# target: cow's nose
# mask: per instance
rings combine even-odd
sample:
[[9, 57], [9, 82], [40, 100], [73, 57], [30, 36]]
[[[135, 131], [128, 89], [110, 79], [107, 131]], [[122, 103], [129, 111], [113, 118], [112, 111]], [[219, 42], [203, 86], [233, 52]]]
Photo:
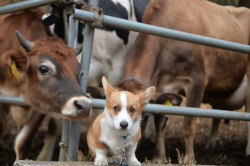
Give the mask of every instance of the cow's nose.
[[73, 103], [74, 106], [76, 110], [77, 115], [80, 115], [89, 116], [91, 107], [90, 103], [86, 102], [86, 99], [84, 98], [78, 98], [80, 99], [76, 99]]
[[128, 122], [124, 121], [120, 122], [120, 125], [122, 129], [126, 129], [128, 125]]
[[78, 114], [81, 114], [86, 106], [86, 103], [80, 100], [76, 100], [73, 102], [75, 107]]
[[91, 100], [84, 96], [79, 96], [81, 97], [73, 97], [68, 100], [64, 106], [62, 110], [62, 114], [66, 116], [70, 117], [71, 120], [78, 120], [84, 117], [85, 117], [89, 116], [91, 109]]

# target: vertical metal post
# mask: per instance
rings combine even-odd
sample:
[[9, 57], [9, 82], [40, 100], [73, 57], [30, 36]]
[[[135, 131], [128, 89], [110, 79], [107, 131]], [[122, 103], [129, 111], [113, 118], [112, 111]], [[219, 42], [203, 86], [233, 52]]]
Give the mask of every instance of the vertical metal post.
[[78, 32], [79, 24], [79, 20], [73, 20], [75, 21], [75, 25], [74, 34], [75, 32], [74, 37], [75, 35], [74, 42], [74, 48], [77, 48], [78, 38]]
[[[66, 157], [68, 149], [69, 143], [69, 138], [70, 130], [72, 126], [72, 122], [68, 120], [63, 120], [62, 133], [60, 147], [59, 161], [66, 161]], [[75, 22], [72, 15], [70, 15], [69, 17], [69, 21], [68, 36], [67, 34], [68, 38], [67, 44], [71, 47], [74, 47], [75, 49], [74, 44], [75, 35], [77, 32], [78, 34], [78, 28], [76, 33], [75, 32]], [[66, 19], [65, 21], [67, 21]]]
[[68, 138], [69, 132], [70, 127], [71, 129], [71, 122], [68, 120], [63, 120], [62, 125], [61, 141], [59, 144], [60, 148], [59, 161], [66, 161], [66, 157], [67, 153], [69, 136]]
[[[92, 24], [86, 24], [84, 34], [84, 38], [81, 61], [82, 67], [83, 75], [80, 82], [83, 93], [86, 93], [88, 80], [88, 74], [89, 70], [90, 62], [92, 51], [93, 40], [94, 34], [94, 28], [90, 25]], [[68, 156], [70, 160], [75, 161], [77, 160], [77, 153], [79, 144], [81, 127], [81, 121], [77, 122], [72, 122], [72, 125], [70, 133], [69, 145], [68, 152]], [[97, 6], [99, 1], [100, 0], [90, 0], [89, 3], [89, 5], [93, 6]]]

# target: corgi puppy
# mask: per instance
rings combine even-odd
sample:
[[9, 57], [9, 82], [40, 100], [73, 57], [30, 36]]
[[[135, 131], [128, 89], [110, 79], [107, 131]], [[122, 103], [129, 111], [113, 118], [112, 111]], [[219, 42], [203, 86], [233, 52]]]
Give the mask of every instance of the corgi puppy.
[[127, 159], [126, 160], [127, 164], [131, 166], [138, 166], [142, 164], [136, 159], [135, 152], [139, 140], [141, 137], [141, 127], [140, 129], [141, 114], [142, 110], [146, 105], [154, 94], [155, 92], [155, 87], [149, 87], [142, 93], [135, 95], [127, 91], [119, 91], [112, 87], [107, 81], [105, 77], [102, 78], [102, 83], [106, 97], [106, 104], [104, 110], [95, 120], [92, 124], [88, 131], [87, 136], [87, 141], [89, 149], [90, 155], [95, 158], [94, 165], [101, 166], [108, 165], [107, 155], [120, 155]]

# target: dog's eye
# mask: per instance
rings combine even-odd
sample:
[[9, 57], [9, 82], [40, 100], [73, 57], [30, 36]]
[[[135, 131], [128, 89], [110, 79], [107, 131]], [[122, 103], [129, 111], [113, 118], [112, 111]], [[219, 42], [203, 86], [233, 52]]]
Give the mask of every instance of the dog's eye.
[[131, 106], [129, 111], [132, 113], [136, 112], [135, 111], [135, 108], [132, 106]]
[[114, 110], [117, 112], [120, 110], [118, 106], [114, 106]]

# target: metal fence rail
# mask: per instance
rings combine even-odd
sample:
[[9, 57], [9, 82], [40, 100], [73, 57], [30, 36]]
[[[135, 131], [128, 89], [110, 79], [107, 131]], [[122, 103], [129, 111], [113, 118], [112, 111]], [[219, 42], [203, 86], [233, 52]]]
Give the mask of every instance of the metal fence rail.
[[15, 3], [0, 7], [0, 15], [9, 13], [18, 11], [27, 9], [31, 8], [36, 7], [47, 5], [58, 1], [59, 0], [36, 0], [30, 1], [32, 0], [26, 0], [26, 1]]
[[[250, 46], [238, 43], [197, 35], [169, 29], [146, 24], [135, 22], [130, 21], [108, 16], [98, 16], [98, 14], [91, 12], [79, 10], [75, 9], [73, 16], [76, 19], [78, 19], [89, 22], [87, 23], [93, 22], [96, 20], [100, 21], [104, 25], [126, 30], [130, 30], [154, 35], [199, 44], [241, 52], [250, 54]], [[222, 118], [229, 119], [250, 121], [250, 113], [236, 112], [231, 112], [224, 110], [218, 110], [184, 107], [167, 106], [154, 104], [148, 104], [143, 111], [161, 114], [170, 114], [190, 116], [194, 116], [216, 118]], [[65, 0], [29, 0], [1, 7], [0, 8], [0, 15], [12, 12], [26, 9], [34, 7], [38, 7], [44, 5], [57, 2], [62, 2]], [[68, 136], [72, 138], [68, 138], [70, 143], [69, 147], [70, 149], [68, 153], [70, 160], [76, 160], [77, 146], [78, 146], [80, 131], [80, 123], [70, 123], [70, 127], [69, 125], [64, 126], [67, 132], [63, 133]], [[88, 76], [88, 71], [91, 52], [93, 39], [94, 29], [88, 24], [86, 29], [86, 33], [89, 34], [84, 41], [83, 50], [84, 51], [82, 59], [86, 60], [82, 64], [84, 76]], [[0, 102], [19, 105], [24, 106], [29, 106], [21, 98], [17, 97], [4, 96], [0, 96]], [[105, 105], [105, 100], [96, 99], [92, 99], [92, 106], [95, 108], [103, 108]], [[89, 78], [85, 77], [81, 79], [81, 86], [83, 91], [86, 92], [87, 80]], [[99, 0], [90, 0], [90, 5], [96, 6]], [[70, 38], [71, 42], [77, 33], [75, 32], [74, 36]], [[69, 130], [71, 131], [69, 136]]]
[[160, 27], [147, 24], [130, 21], [123, 19], [113, 17], [104, 15], [103, 20], [102, 18], [98, 19], [98, 15], [95, 15], [94, 13], [77, 9], [75, 9], [73, 17], [76, 19], [80, 19], [80, 20], [93, 22], [96, 20], [102, 20], [103, 25], [114, 27], [119, 29], [135, 31], [137, 32], [146, 33], [158, 36], [163, 37], [179, 40], [193, 43], [225, 49], [250, 54], [250, 46], [238, 43], [222, 40], [204, 36], [179, 31]]
[[[230, 111], [226, 110], [210, 109], [206, 109], [190, 107], [169, 106], [165, 105], [155, 104], [146, 104], [148, 105], [144, 108], [143, 112], [148, 113], [165, 114], [174, 115], [193, 116], [202, 117], [215, 118], [219, 118], [237, 120], [250, 121], [250, 113], [240, 112]], [[15, 97], [3, 96], [0, 95], [0, 102], [11, 104], [14, 104], [28, 106], [28, 104], [24, 102], [24, 100], [23, 99], [19, 97]], [[98, 99], [92, 98], [94, 99], [91, 99], [93, 108], [104, 108], [105, 104], [105, 100], [103, 99]]]

